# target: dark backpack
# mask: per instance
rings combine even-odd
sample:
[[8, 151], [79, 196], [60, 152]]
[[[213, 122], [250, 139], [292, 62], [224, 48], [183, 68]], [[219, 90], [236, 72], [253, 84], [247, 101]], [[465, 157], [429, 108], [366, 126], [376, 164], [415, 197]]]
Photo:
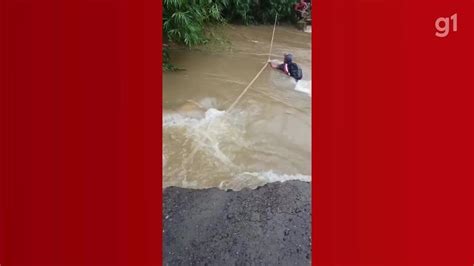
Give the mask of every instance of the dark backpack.
[[298, 80], [302, 79], [303, 75], [302, 73], [302, 69], [295, 63], [289, 63], [288, 65], [288, 69], [290, 76], [291, 76], [297, 80]]

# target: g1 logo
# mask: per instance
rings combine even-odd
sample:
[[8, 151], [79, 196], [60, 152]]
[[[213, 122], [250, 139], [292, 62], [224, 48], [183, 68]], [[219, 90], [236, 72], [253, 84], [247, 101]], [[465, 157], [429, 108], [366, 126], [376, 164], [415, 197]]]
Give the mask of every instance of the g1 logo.
[[453, 32], [457, 32], [458, 28], [457, 19], [457, 13], [449, 17], [439, 17], [435, 22], [435, 27], [437, 31], [435, 34], [438, 37], [443, 38], [448, 36], [450, 32], [451, 24], [450, 26], [450, 21], [452, 21], [452, 30]]

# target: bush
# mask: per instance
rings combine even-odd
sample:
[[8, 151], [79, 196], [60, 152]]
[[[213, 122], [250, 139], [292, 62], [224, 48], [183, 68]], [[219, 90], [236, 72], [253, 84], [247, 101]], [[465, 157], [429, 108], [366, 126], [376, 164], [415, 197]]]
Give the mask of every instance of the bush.
[[258, 7], [257, 1], [253, 0], [230, 0], [228, 7], [224, 10], [223, 15], [228, 21], [237, 22], [241, 23], [246, 24], [256, 23], [257, 21], [254, 10]]
[[163, 47], [162, 54], [163, 62], [162, 66], [164, 71], [175, 71], [176, 69], [176, 67], [171, 64], [170, 61], [169, 49], [167, 47]]
[[191, 46], [205, 43], [204, 27], [206, 23], [219, 23], [224, 21], [224, 20], [221, 14], [223, 9], [228, 5], [228, 0], [163, 0], [163, 33], [167, 35], [167, 39], [170, 41]]
[[[204, 28], [208, 23], [217, 24], [228, 21], [246, 24], [256, 24], [260, 23], [267, 24], [273, 24], [275, 16], [278, 13], [278, 21], [294, 21], [295, 16], [293, 10], [293, 5], [297, 0], [163, 0], [163, 39], [179, 44], [183, 44], [189, 47], [206, 43], [207, 40]], [[163, 51], [163, 67], [166, 71], [175, 69], [169, 62], [169, 55], [165, 48]]]
[[294, 12], [293, 7], [296, 2], [295, 0], [262, 0], [260, 6], [261, 18], [260, 23], [269, 23], [273, 24], [274, 22], [275, 15], [278, 14], [278, 21], [283, 21], [290, 22], [294, 21], [296, 17]]
[[246, 24], [256, 24], [260, 23], [265, 24], [273, 24], [274, 22], [275, 15], [278, 14], [278, 21], [293, 22], [295, 17], [293, 10], [293, 6], [296, 0], [230, 0], [230, 3], [224, 11], [224, 17], [231, 21]]
[[277, 13], [280, 21], [293, 21], [294, 18], [293, 5], [297, 0], [163, 0], [163, 31], [169, 41], [191, 46], [201, 44], [206, 42], [204, 28], [207, 23], [220, 23], [226, 21], [237, 22], [245, 24], [268, 23], [273, 24], [275, 16]]

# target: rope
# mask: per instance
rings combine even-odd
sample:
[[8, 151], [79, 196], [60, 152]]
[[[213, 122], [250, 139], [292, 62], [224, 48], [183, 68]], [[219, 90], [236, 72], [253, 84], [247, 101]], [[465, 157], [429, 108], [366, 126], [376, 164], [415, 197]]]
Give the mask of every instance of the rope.
[[274, 36], [277, 20], [277, 13], [275, 17], [274, 27], [273, 29], [271, 42], [269, 51], [268, 60], [270, 60], [272, 49]]
[[[251, 86], [257, 79], [266, 67], [267, 67], [268, 63], [267, 61], [262, 67], [260, 70], [252, 80], [237, 98], [230, 106], [227, 110], [227, 112], [230, 112], [240, 100], [242, 97], [248, 90]], [[268, 61], [270, 60], [271, 56], [272, 49], [274, 37], [275, 30], [276, 26], [277, 19], [277, 15], [276, 13], [273, 31], [272, 36], [269, 53], [268, 56]]]
[[[269, 62], [266, 62], [257, 74], [247, 86], [227, 110], [227, 112], [230, 112], [239, 101], [242, 97], [247, 91], [250, 87], [260, 75], [267, 66]], [[199, 141], [197, 145], [194, 148], [189, 155], [183, 162], [184, 165], [189, 164], [190, 160], [194, 158], [194, 156], [197, 151], [202, 145], [201, 141]], [[273, 43], [277, 19], [277, 15], [276, 13], [275, 19], [270, 48], [268, 56], [268, 61], [270, 60]]]
[[255, 77], [253, 79], [242, 92], [232, 104], [228, 109], [227, 112], [230, 112], [239, 101], [241, 98], [247, 91], [250, 87], [255, 81], [267, 66], [268, 64], [268, 62], [266, 62], [262, 67]]

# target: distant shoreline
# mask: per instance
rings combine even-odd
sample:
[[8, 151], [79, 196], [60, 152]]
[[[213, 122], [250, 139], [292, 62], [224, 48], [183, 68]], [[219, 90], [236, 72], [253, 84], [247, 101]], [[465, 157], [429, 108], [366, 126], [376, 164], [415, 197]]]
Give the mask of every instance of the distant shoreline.
[[266, 184], [254, 190], [246, 189], [239, 191], [224, 191], [216, 188], [206, 189], [188, 189], [173, 187], [166, 188], [163, 192], [163, 265], [188, 265], [192, 264], [203, 265], [256, 265], [310, 265], [311, 257], [311, 183], [299, 181], [287, 181]]

